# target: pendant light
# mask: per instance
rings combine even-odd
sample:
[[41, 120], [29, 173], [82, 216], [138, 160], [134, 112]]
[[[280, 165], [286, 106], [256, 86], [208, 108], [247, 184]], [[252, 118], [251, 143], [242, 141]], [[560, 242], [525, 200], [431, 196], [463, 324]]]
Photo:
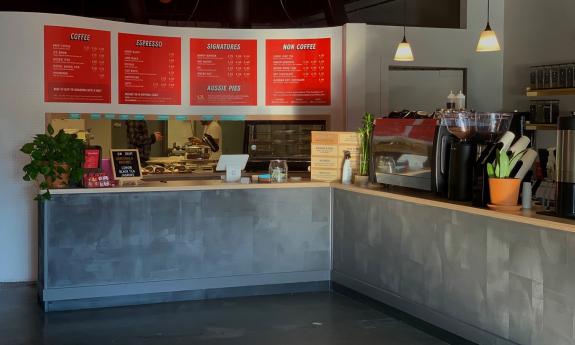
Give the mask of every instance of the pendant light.
[[414, 61], [414, 58], [410, 43], [407, 42], [405, 33], [406, 29], [406, 0], [404, 0], [404, 15], [403, 36], [403, 40], [399, 44], [396, 51], [394, 58], [395, 61]]
[[489, 20], [490, 0], [487, 0], [487, 24], [485, 30], [481, 32], [479, 40], [476, 49], [477, 52], [487, 52], [500, 51], [500, 48], [496, 34], [490, 27]]

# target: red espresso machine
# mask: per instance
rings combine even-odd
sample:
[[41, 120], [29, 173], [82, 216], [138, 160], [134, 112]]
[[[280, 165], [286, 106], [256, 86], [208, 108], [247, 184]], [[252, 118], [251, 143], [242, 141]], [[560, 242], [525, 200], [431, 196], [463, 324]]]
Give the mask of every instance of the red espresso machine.
[[431, 118], [380, 118], [375, 120], [375, 126], [372, 140], [370, 180], [379, 183], [432, 191], [432, 170], [434, 151], [434, 143], [435, 133], [438, 121]]

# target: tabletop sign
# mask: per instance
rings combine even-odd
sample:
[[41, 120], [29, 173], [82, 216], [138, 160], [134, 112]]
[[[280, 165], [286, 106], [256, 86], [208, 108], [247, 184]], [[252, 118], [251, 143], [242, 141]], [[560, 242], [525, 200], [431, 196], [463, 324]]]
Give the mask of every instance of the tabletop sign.
[[271, 106], [283, 105], [287, 106], [312, 105], [330, 105], [331, 97], [331, 80], [330, 76], [331, 64], [331, 42], [329, 37], [319, 39], [266, 39], [266, 105]]
[[105, 31], [70, 27], [50, 26], [44, 26], [44, 102], [98, 103], [111, 103], [111, 73], [110, 50], [110, 31]]
[[142, 178], [140, 162], [138, 149], [112, 149], [110, 157], [111, 157], [113, 174], [115, 179], [121, 181], [139, 180]]
[[190, 90], [191, 94], [190, 101], [191, 105], [218, 105], [227, 106], [240, 105], [253, 106], [257, 105], [257, 40], [206, 39], [192, 39], [190, 41]]
[[181, 39], [177, 37], [167, 37], [118, 33], [118, 49], [119, 103], [126, 104], [181, 105]]

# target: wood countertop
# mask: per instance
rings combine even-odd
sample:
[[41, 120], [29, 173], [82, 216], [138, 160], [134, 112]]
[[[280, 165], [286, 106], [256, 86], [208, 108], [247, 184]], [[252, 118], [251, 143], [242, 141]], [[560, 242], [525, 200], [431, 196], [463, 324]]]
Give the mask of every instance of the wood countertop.
[[161, 182], [159, 181], [143, 181], [136, 185], [106, 188], [77, 188], [51, 189], [50, 192], [53, 195], [82, 194], [115, 193], [155, 192], [178, 191], [209, 190], [253, 189], [282, 189], [305, 188], [329, 188], [331, 183], [325, 182], [313, 182], [305, 179], [297, 182], [277, 183], [251, 183], [247, 184], [237, 183], [228, 183], [221, 180], [196, 180], [174, 181]]
[[252, 183], [248, 184], [236, 183], [227, 183], [220, 180], [193, 180], [160, 182], [156, 181], [145, 181], [133, 186], [128, 186], [108, 188], [75, 188], [50, 190], [51, 194], [57, 195], [115, 193], [159, 192], [174, 191], [257, 189], [283, 189], [306, 188], [331, 188], [396, 200], [427, 206], [453, 210], [481, 216], [527, 224], [545, 228], [549, 228], [562, 231], [575, 232], [575, 220], [539, 214], [540, 208], [536, 208], [529, 210], [522, 210], [514, 213], [497, 211], [483, 208], [472, 207], [469, 203], [455, 202], [437, 197], [433, 193], [402, 188], [385, 189], [379, 186], [368, 188], [359, 187], [354, 185], [344, 185], [340, 183], [316, 182], [305, 179], [297, 182], [279, 183]]
[[368, 188], [364, 188], [353, 185], [344, 185], [340, 183], [332, 183], [332, 188], [397, 200], [414, 203], [420, 205], [435, 207], [457, 211], [504, 220], [522, 223], [535, 226], [570, 232], [575, 232], [575, 220], [539, 214], [536, 212], [543, 210], [539, 208], [534, 208], [530, 210], [522, 210], [518, 212], [505, 212], [492, 210], [484, 208], [473, 207], [469, 204], [458, 202], [454, 202], [437, 197], [433, 193], [413, 190], [399, 189], [401, 190], [387, 191], [380, 187]]

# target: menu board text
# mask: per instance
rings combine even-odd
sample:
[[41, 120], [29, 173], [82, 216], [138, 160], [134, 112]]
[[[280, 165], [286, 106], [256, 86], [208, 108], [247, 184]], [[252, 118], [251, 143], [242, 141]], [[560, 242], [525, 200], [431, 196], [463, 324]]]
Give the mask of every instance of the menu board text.
[[169, 105], [181, 105], [181, 40], [177, 37], [164, 37], [119, 33], [118, 44], [119, 104], [146, 104]]
[[111, 103], [110, 32], [106, 31], [69, 27], [50, 26], [44, 26], [44, 97], [46, 102], [102, 103]]

